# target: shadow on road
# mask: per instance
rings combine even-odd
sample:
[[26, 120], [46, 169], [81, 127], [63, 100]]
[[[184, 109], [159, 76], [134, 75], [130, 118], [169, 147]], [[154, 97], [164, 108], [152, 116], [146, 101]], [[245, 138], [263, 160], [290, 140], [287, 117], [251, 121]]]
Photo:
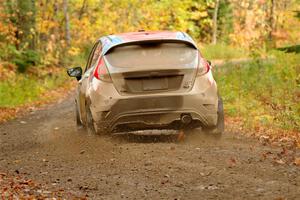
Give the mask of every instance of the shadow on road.
[[209, 142], [214, 141], [212, 142], [220, 141], [221, 138], [216, 138], [212, 136], [210, 136], [204, 133], [199, 129], [195, 129], [197, 130], [182, 132], [184, 131], [166, 130], [147, 130], [135, 132], [127, 132], [114, 134], [108, 137], [118, 142], [139, 143], [184, 143], [188, 142], [189, 143], [194, 141], [201, 142]]
[[139, 135], [128, 133], [126, 134], [118, 135], [114, 135], [113, 134], [112, 139], [116, 140], [120, 142], [139, 143], [168, 143], [177, 142], [177, 135]]

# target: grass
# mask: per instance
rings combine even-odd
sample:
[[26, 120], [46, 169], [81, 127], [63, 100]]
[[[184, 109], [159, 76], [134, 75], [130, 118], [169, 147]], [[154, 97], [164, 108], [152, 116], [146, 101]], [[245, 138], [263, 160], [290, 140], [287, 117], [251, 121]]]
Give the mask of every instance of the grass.
[[[15, 63], [11, 62], [0, 62], [0, 108], [15, 108], [19, 106], [28, 105], [33, 103], [36, 104], [48, 102], [50, 100], [54, 99], [53, 94], [58, 90], [63, 93], [62, 90], [70, 90], [70, 88], [74, 86], [75, 79], [68, 77], [66, 73], [66, 69], [62, 67], [58, 67], [36, 66], [27, 66], [25, 71], [23, 73], [19, 73], [18, 67]], [[85, 63], [87, 55], [83, 54], [71, 56], [64, 60], [64, 65], [69, 67], [80, 66], [80, 64]], [[56, 96], [60, 96], [57, 93]]]
[[254, 59], [253, 61], [241, 64], [228, 64], [216, 69], [215, 74], [220, 92], [224, 100], [226, 113], [230, 116], [242, 118], [247, 126], [257, 126], [261, 125], [289, 130], [293, 130], [300, 131], [300, 59], [300, 55], [293, 53], [288, 54], [283, 52], [273, 51], [270, 55], [273, 59], [266, 60]]
[[53, 73], [41, 75], [32, 74], [28, 73], [22, 74], [24, 73], [17, 73], [10, 76], [10, 77], [0, 81], [0, 107], [14, 107], [24, 105], [35, 101], [39, 101], [42, 95], [45, 98], [51, 98], [51, 96], [47, 96], [47, 91], [55, 89], [63, 85], [68, 78], [66, 75], [65, 70], [61, 69]]
[[200, 46], [201, 53], [202, 53], [205, 58], [210, 60], [213, 59], [224, 59], [226, 60], [238, 58], [243, 58], [248, 57], [248, 54], [246, 50], [241, 48], [233, 47], [230, 46], [225, 44], [219, 43], [221, 44], [211, 45], [213, 44], [204, 45]]

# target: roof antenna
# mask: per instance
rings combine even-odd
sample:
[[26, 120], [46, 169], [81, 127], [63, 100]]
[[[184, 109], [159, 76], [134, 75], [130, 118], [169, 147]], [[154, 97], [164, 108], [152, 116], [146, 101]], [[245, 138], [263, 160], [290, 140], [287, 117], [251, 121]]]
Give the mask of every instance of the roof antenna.
[[139, 32], [145, 32], [145, 30], [144, 29], [140, 29], [140, 30], [137, 31]]

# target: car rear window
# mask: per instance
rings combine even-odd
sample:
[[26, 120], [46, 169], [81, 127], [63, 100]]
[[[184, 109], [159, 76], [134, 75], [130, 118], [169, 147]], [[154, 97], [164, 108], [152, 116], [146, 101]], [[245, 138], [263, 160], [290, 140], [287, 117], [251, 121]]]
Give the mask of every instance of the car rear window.
[[188, 67], [193, 66], [197, 64], [198, 54], [197, 49], [191, 46], [184, 43], [147, 43], [145, 44], [136, 44], [127, 46], [123, 46], [117, 47], [113, 49], [105, 56], [110, 65], [114, 67], [125, 68], [129, 68], [134, 67], [141, 68], [150, 66], [154, 68], [157, 67], [177, 67], [175, 66]]

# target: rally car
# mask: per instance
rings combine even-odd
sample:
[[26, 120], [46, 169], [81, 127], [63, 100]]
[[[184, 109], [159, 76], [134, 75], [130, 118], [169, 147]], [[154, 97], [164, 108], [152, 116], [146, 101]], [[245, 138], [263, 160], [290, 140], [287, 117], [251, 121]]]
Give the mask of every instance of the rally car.
[[149, 129], [192, 129], [200, 127], [207, 133], [220, 135], [224, 129], [224, 117], [222, 100], [218, 92], [217, 85], [213, 77], [210, 62], [203, 58], [196, 44], [188, 34], [181, 32], [162, 31], [158, 32], [140, 31], [106, 36], [102, 37], [95, 42], [90, 54], [85, 68], [78, 67], [67, 69], [68, 75], [78, 80], [78, 86], [75, 101], [76, 121], [78, 126], [85, 126], [89, 132], [101, 134], [135, 131]]

